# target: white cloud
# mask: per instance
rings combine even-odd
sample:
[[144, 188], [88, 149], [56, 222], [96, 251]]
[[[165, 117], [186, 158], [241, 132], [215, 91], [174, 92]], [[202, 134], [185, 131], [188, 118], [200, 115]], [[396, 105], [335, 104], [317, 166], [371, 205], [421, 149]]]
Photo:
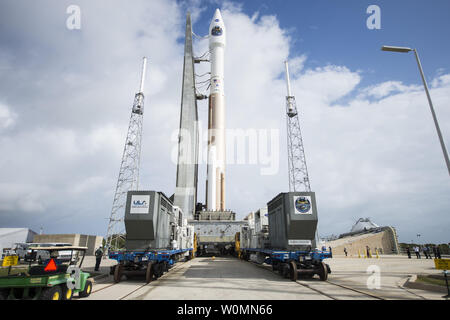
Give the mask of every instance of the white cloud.
[[15, 123], [17, 115], [13, 112], [5, 105], [0, 103], [0, 129], [5, 129], [13, 126]]
[[372, 97], [376, 99], [380, 99], [385, 97], [393, 93], [399, 93], [410, 92], [416, 90], [420, 87], [416, 85], [408, 86], [403, 85], [400, 81], [388, 81], [382, 83], [364, 88], [362, 91], [363, 96], [366, 95]]
[[330, 104], [350, 93], [359, 83], [361, 79], [359, 74], [356, 72], [352, 72], [347, 68], [342, 66], [328, 65], [327, 66], [314, 69], [309, 69], [296, 81], [300, 82], [297, 85], [299, 89], [296, 94], [303, 100], [305, 96], [310, 99], [314, 99], [314, 102], [322, 102], [320, 103]]
[[296, 74], [302, 71], [304, 67], [304, 65], [307, 59], [307, 56], [305, 55], [300, 55], [302, 56], [295, 57], [289, 60], [289, 72], [293, 74]]
[[445, 75], [440, 75], [434, 79], [433, 80], [431, 83], [432, 83], [432, 87], [435, 88], [439, 87], [446, 86], [450, 85], [450, 74], [443, 74]]
[[108, 124], [100, 128], [96, 128], [88, 134], [84, 143], [84, 151], [92, 153], [103, 152], [118, 154], [123, 151], [123, 142], [126, 136], [126, 126], [120, 127], [113, 124]]

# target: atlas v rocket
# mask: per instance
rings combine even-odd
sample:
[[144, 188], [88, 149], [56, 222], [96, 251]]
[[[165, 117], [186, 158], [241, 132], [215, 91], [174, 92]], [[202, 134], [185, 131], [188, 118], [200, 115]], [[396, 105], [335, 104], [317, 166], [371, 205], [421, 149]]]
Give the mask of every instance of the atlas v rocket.
[[[225, 122], [224, 85], [224, 60], [225, 38], [225, 27], [219, 10], [217, 8], [209, 29], [209, 46], [211, 71], [209, 105], [208, 112], [208, 145], [206, 193], [206, 206], [208, 211], [225, 211]], [[181, 106], [179, 144], [176, 189], [174, 195], [174, 204], [182, 209], [190, 218], [194, 218], [196, 209], [199, 141], [197, 98], [195, 87], [195, 81], [194, 60], [192, 42], [192, 28], [190, 15], [188, 12], [186, 22], [186, 31], [183, 79], [182, 101]]]
[[207, 210], [225, 211], [225, 176], [226, 154], [225, 131], [225, 107], [224, 84], [224, 53], [226, 42], [226, 31], [219, 8], [215, 12], [209, 28], [209, 44], [211, 71], [208, 119], [208, 160], [206, 190]]

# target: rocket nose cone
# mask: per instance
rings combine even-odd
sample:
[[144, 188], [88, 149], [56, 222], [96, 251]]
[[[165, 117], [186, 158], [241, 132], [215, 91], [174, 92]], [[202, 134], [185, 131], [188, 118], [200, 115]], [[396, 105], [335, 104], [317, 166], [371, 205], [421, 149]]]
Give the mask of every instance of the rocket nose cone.
[[214, 14], [213, 19], [214, 20], [218, 19], [222, 20], [222, 18], [220, 10], [217, 8]]
[[220, 10], [218, 9], [216, 9], [216, 10], [210, 25], [211, 27], [214, 26], [221, 26], [223, 29], [224, 25]]
[[210, 30], [210, 39], [209, 37], [210, 48], [216, 45], [220, 45], [225, 46], [226, 30], [225, 25], [222, 19], [221, 13], [219, 9], [216, 9], [215, 13], [211, 22], [209, 30]]

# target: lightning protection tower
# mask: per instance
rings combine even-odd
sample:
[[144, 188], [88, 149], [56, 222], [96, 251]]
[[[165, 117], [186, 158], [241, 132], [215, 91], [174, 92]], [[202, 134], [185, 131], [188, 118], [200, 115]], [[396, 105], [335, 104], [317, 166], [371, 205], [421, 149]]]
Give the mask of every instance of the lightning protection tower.
[[301, 132], [299, 118], [295, 98], [291, 92], [288, 64], [287, 60], [285, 62], [287, 89], [286, 104], [287, 122], [287, 133], [289, 180], [289, 192], [295, 192], [304, 191], [309, 192], [311, 191], [304, 149]]
[[124, 238], [124, 224], [123, 220], [128, 190], [138, 190], [139, 184], [139, 173], [142, 135], [144, 104], [144, 94], [143, 92], [147, 60], [144, 56], [143, 61], [140, 88], [139, 92], [135, 96], [125, 144], [118, 178], [111, 213], [109, 220], [106, 238], [107, 248], [117, 249], [121, 246], [121, 242]]

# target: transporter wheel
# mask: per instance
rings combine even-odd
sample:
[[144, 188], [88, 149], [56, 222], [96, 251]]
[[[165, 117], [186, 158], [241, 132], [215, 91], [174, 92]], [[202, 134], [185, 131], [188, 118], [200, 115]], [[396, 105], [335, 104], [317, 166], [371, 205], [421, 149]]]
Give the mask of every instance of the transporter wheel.
[[114, 273], [114, 281], [115, 283], [119, 283], [121, 279], [123, 272], [123, 265], [121, 264], [119, 264], [115, 266]]
[[153, 262], [149, 262], [147, 265], [146, 274], [146, 282], [147, 284], [151, 282], [153, 279], [154, 273]]
[[278, 269], [279, 275], [285, 278], [288, 278], [289, 276], [289, 265], [285, 263], [280, 263]]
[[289, 263], [284, 263], [283, 266], [283, 277], [287, 279], [291, 278], [290, 277], [290, 267]]
[[279, 264], [275, 262], [272, 262], [272, 270], [275, 271], [273, 272], [278, 271], [279, 267]]
[[327, 265], [323, 262], [322, 261], [319, 265], [319, 271], [318, 273], [321, 281], [326, 281], [328, 277], [328, 270]]
[[161, 276], [163, 272], [162, 271], [162, 264], [159, 262], [158, 262], [154, 264], [153, 269], [155, 279], [157, 279]]
[[298, 278], [297, 265], [294, 261], [290, 261], [289, 264], [289, 274], [290, 280], [295, 281], [297, 281]]
[[164, 274], [166, 266], [165, 264], [165, 260], [164, 262], [160, 262], [158, 265], [158, 277], [160, 277]]
[[278, 263], [276, 270], [279, 274], [281, 276], [283, 276], [283, 263]]

